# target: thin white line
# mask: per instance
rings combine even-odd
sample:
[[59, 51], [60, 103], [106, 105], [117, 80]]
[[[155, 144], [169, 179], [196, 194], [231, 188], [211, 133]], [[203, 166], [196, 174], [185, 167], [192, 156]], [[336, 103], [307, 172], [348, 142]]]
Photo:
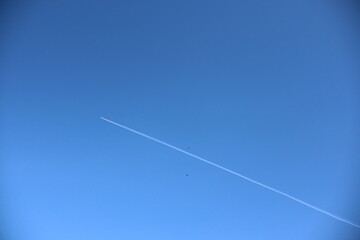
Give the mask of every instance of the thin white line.
[[191, 153], [179, 148], [167, 143], [155, 138], [125, 126], [110, 120], [103, 117], [100, 117], [101, 119], [132, 132], [139, 135], [161, 144], [192, 157], [223, 170], [230, 173], [242, 178], [255, 184], [274, 192], [284, 196], [304, 205], [317, 211], [327, 215], [335, 219], [351, 225], [355, 227], [360, 228], [360, 225], [355, 224], [350, 221], [340, 217], [321, 209], [301, 200], [288, 194], [276, 189], [252, 179], [241, 174], [219, 165], [212, 162], [201, 157]]

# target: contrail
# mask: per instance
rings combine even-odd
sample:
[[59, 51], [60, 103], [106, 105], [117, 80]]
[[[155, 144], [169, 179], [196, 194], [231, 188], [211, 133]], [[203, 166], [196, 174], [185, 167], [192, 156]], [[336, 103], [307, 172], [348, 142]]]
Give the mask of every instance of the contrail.
[[218, 168], [235, 175], [255, 184], [274, 192], [293, 200], [299, 203], [315, 210], [319, 212], [327, 215], [335, 219], [353, 226], [359, 228], [360, 228], [360, 225], [355, 224], [350, 221], [335, 215], [319, 208], [301, 200], [288, 194], [252, 179], [241, 174], [219, 165], [212, 162], [201, 157], [184, 150], [172, 145], [150, 136], [120, 124], [100, 116], [101, 119], [120, 127], [127, 130], [144, 137], [161, 144], [192, 157]]

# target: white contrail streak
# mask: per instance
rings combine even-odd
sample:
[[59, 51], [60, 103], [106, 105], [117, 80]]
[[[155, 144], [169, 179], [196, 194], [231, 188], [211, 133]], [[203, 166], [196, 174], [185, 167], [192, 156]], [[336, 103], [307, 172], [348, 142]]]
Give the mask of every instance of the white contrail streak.
[[241, 174], [219, 165], [212, 162], [201, 157], [191, 153], [179, 148], [167, 143], [155, 138], [140, 132], [125, 126], [100, 116], [101, 119], [120, 127], [127, 130], [144, 137], [161, 144], [192, 157], [211, 165], [230, 173], [242, 178], [255, 184], [274, 192], [291, 199], [310, 208], [327, 215], [335, 219], [351, 225], [360, 229], [360, 225], [355, 224], [350, 221], [340, 217], [321, 209], [301, 200], [288, 194], [276, 189], [252, 179]]

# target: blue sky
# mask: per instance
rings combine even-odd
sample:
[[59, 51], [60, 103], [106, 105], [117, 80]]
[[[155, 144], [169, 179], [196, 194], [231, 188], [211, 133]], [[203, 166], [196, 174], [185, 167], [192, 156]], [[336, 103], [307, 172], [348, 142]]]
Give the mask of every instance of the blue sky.
[[360, 224], [359, 186], [360, 152], [359, 50], [358, 19], [350, 4], [320, 1], [158, 1], [80, 1], [30, 1], [7, 4], [1, 22], [0, 62], [1, 96], [1, 140], [0, 219], [5, 237], [12, 240], [115, 239], [289, 239], [298, 240], [338, 239], [353, 240], [359, 237], [359, 230], [237, 177], [103, 121], [99, 117], [105, 117], [160, 139], [295, 196], [314, 205]]

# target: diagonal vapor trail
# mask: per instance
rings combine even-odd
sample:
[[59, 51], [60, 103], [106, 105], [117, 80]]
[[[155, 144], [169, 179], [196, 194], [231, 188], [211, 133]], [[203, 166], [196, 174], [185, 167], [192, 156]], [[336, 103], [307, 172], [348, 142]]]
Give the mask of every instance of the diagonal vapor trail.
[[321, 209], [313, 205], [299, 199], [286, 193], [276, 189], [267, 185], [245, 176], [241, 174], [219, 165], [189, 152], [167, 143], [156, 138], [150, 136], [143, 133], [110, 120], [103, 117], [99, 117], [103, 120], [120, 127], [134, 133], [144, 137], [161, 144], [180, 152], [213, 166], [225, 171], [242, 178], [250, 182], [269, 190], [279, 194], [283, 196], [293, 200], [299, 203], [331, 217], [342, 222], [346, 223], [355, 227], [360, 228], [360, 225], [354, 223], [348, 220]]

